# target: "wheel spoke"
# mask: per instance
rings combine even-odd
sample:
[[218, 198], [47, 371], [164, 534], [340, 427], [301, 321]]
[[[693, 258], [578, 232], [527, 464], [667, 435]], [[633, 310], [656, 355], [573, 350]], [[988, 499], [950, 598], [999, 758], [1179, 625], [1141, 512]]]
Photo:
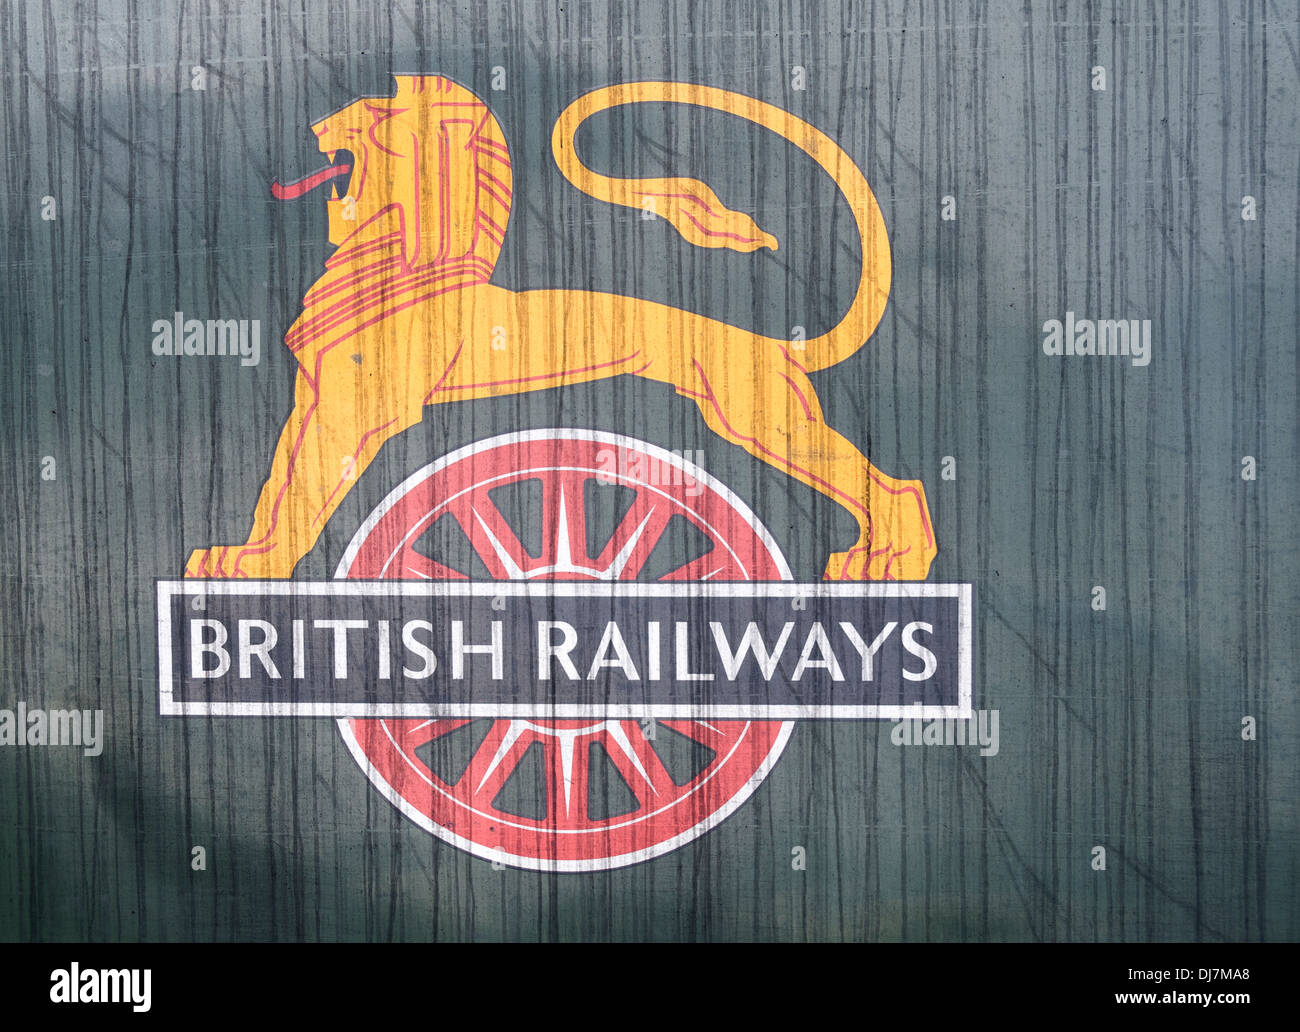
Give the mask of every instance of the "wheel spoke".
[[405, 579], [438, 580], [448, 579], [455, 580], [467, 580], [465, 575], [419, 553], [407, 544], [399, 553], [391, 565], [389, 576]]
[[670, 729], [720, 754], [732, 749], [747, 725], [746, 721], [714, 721], [671, 719], [665, 719], [658, 721]]
[[458, 499], [454, 507], [454, 515], [475, 551], [494, 579], [524, 580], [528, 570], [535, 562], [528, 554], [513, 530], [488, 498], [485, 492], [475, 492]]
[[588, 779], [589, 757], [588, 750], [589, 736], [572, 733], [558, 732], [547, 749], [549, 767], [547, 811], [559, 825], [574, 827], [584, 826], [587, 821], [589, 789]]
[[673, 515], [672, 507], [642, 490], [619, 523], [595, 564], [600, 569], [608, 571], [613, 579], [634, 580], [645, 565]]
[[658, 578], [659, 581], [683, 581], [738, 580], [747, 579], [745, 572], [725, 549], [715, 547], [713, 550]]
[[605, 748], [611, 760], [638, 800], [645, 806], [652, 806], [657, 802], [662, 803], [679, 795], [681, 790], [674, 782], [659, 756], [644, 738], [636, 721], [608, 721], [605, 726]]
[[405, 752], [411, 753], [417, 748], [446, 735], [467, 725], [471, 722], [470, 718], [436, 718], [420, 721], [392, 721], [389, 725]]
[[543, 521], [543, 558], [546, 565], [553, 567], [559, 572], [573, 569], [575, 565], [587, 566], [590, 562], [586, 547], [585, 492], [586, 474], [567, 473], [553, 479], [545, 489]]
[[475, 753], [458, 784], [458, 794], [462, 785], [471, 802], [489, 805], [522, 760], [524, 754], [535, 740], [535, 736], [521, 720], [496, 720]]

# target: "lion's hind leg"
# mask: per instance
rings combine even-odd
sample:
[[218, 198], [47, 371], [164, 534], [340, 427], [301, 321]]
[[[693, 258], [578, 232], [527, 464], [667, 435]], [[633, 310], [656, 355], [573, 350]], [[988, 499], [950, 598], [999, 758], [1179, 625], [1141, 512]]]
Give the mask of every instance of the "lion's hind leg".
[[778, 354], [774, 360], [745, 348], [717, 349], [725, 358], [695, 359], [693, 381], [678, 385], [678, 391], [697, 400], [707, 424], [723, 438], [746, 449], [753, 456], [808, 485], [848, 509], [859, 522], [859, 539], [847, 550], [832, 554], [823, 575], [830, 580], [923, 580], [938, 550], [921, 482], [896, 480], [880, 473], [856, 447], [826, 424], [813, 386], [804, 370], [788, 355]]

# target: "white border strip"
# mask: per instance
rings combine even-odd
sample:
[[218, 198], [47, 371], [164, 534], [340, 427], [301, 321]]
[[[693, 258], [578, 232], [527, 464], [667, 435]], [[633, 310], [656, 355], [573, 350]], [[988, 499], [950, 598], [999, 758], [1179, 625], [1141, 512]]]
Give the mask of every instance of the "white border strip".
[[375, 597], [392, 596], [421, 597], [575, 597], [579, 596], [632, 597], [705, 597], [758, 598], [881, 597], [885, 598], [970, 597], [970, 584], [940, 584], [925, 582], [822, 582], [802, 584], [779, 581], [641, 583], [630, 581], [585, 581], [339, 580], [327, 581], [219, 579], [158, 580], [159, 601], [182, 594], [213, 596], [225, 595]]
[[[165, 716], [197, 716], [359, 718], [464, 717], [578, 719], [819, 719], [971, 719], [973, 694], [972, 591], [970, 584], [932, 584], [924, 582], [817, 583], [749, 582], [656, 584], [546, 581], [297, 581], [201, 580], [157, 581], [159, 689], [159, 714]], [[535, 598], [593, 596], [609, 598], [649, 597], [702, 598], [956, 598], [958, 602], [958, 704], [953, 706], [916, 705], [816, 706], [751, 704], [739, 705], [602, 705], [562, 704], [545, 707], [499, 704], [395, 704], [178, 702], [173, 698], [170, 601], [177, 596], [245, 596], [249, 595], [296, 597], [476, 597]]]

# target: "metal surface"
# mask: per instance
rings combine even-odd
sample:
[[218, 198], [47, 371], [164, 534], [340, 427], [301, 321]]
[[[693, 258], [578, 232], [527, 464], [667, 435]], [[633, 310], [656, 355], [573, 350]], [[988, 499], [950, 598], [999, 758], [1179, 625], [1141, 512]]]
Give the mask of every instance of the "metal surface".
[[[1300, 17], [1289, 3], [403, 3], [0, 2], [5, 280], [0, 308], [0, 474], [5, 530], [0, 539], [0, 707], [102, 710], [103, 748], [0, 747], [0, 938], [19, 940], [629, 940], [1250, 940], [1300, 937], [1300, 707], [1297, 672], [1297, 328], [1300, 324]], [[161, 718], [157, 694], [154, 581], [179, 578], [191, 549], [242, 538], [292, 399], [293, 359], [280, 342], [330, 251], [320, 194], [277, 202], [269, 187], [320, 167], [309, 125], [360, 96], [390, 94], [392, 73], [448, 75], [486, 100], [511, 144], [516, 202], [494, 283], [636, 294], [785, 339], [830, 328], [852, 296], [860, 256], [851, 217], [829, 179], [779, 138], [722, 115], [665, 108], [597, 116], [578, 137], [586, 162], [603, 173], [698, 176], [781, 240], [778, 252], [699, 251], [661, 222], [581, 196], [551, 161], [550, 126], [574, 98], [609, 83], [661, 79], [724, 87], [787, 109], [829, 134], [862, 168], [883, 210], [894, 261], [889, 308], [866, 348], [814, 379], [829, 423], [891, 473], [924, 481], [940, 547], [929, 580], [975, 586], [974, 708], [998, 713], [998, 747], [897, 745], [895, 722], [798, 722], [777, 766], [743, 808], [690, 845], [636, 866], [578, 875], [502, 869], [427, 834], [381, 797], [359, 773], [332, 720]], [[777, 539], [797, 581], [818, 580], [828, 554], [854, 538], [849, 514], [712, 435], [694, 405], [659, 383], [627, 378], [426, 410], [423, 424], [389, 444], [357, 484], [296, 576], [328, 580], [356, 527], [404, 476], [457, 447], [515, 429], [566, 426], [625, 433], [685, 453], [743, 498]], [[261, 321], [259, 360], [156, 357], [152, 325], [175, 315]], [[1045, 323], [1072, 320], [1151, 320], [1149, 360], [1045, 354]]]

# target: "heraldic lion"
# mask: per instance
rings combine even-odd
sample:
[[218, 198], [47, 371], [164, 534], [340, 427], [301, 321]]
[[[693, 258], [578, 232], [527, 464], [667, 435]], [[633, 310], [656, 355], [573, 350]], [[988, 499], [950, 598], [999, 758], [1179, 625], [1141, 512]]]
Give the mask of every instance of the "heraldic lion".
[[423, 407], [445, 401], [492, 397], [629, 374], [667, 383], [698, 405], [708, 426], [726, 440], [836, 501], [855, 515], [861, 531], [850, 549], [831, 555], [824, 576], [837, 580], [923, 580], [937, 549], [922, 484], [881, 474], [854, 445], [827, 425], [809, 375], [854, 355], [876, 328], [886, 305], [891, 276], [890, 249], [882, 216], [862, 172], [831, 138], [780, 108], [722, 89], [671, 82], [638, 82], [598, 89], [565, 109], [553, 129], [553, 155], [566, 179], [587, 195], [614, 204], [656, 212], [694, 245], [748, 252], [778, 244], [747, 216], [727, 209], [705, 184], [691, 179], [616, 179], [594, 173], [576, 156], [573, 137], [584, 120], [597, 112], [635, 103], [684, 104], [722, 111], [763, 126], [801, 149], [830, 174], [848, 202], [861, 237], [862, 265], [855, 297], [840, 323], [801, 346], [658, 303], [608, 293], [547, 289], [512, 291], [490, 283], [513, 202], [511, 164], [503, 133], [488, 107], [470, 91], [442, 76], [398, 77], [394, 97], [359, 100], [313, 125], [322, 153], [348, 152], [354, 158], [276, 192], [289, 197], [347, 174], [347, 192], [328, 201], [329, 239], [337, 247], [284, 340], [299, 363], [293, 409], [283, 428], [246, 543], [195, 550], [186, 566], [187, 577], [286, 578], [313, 546], [351, 484], [389, 438], [421, 422]]

